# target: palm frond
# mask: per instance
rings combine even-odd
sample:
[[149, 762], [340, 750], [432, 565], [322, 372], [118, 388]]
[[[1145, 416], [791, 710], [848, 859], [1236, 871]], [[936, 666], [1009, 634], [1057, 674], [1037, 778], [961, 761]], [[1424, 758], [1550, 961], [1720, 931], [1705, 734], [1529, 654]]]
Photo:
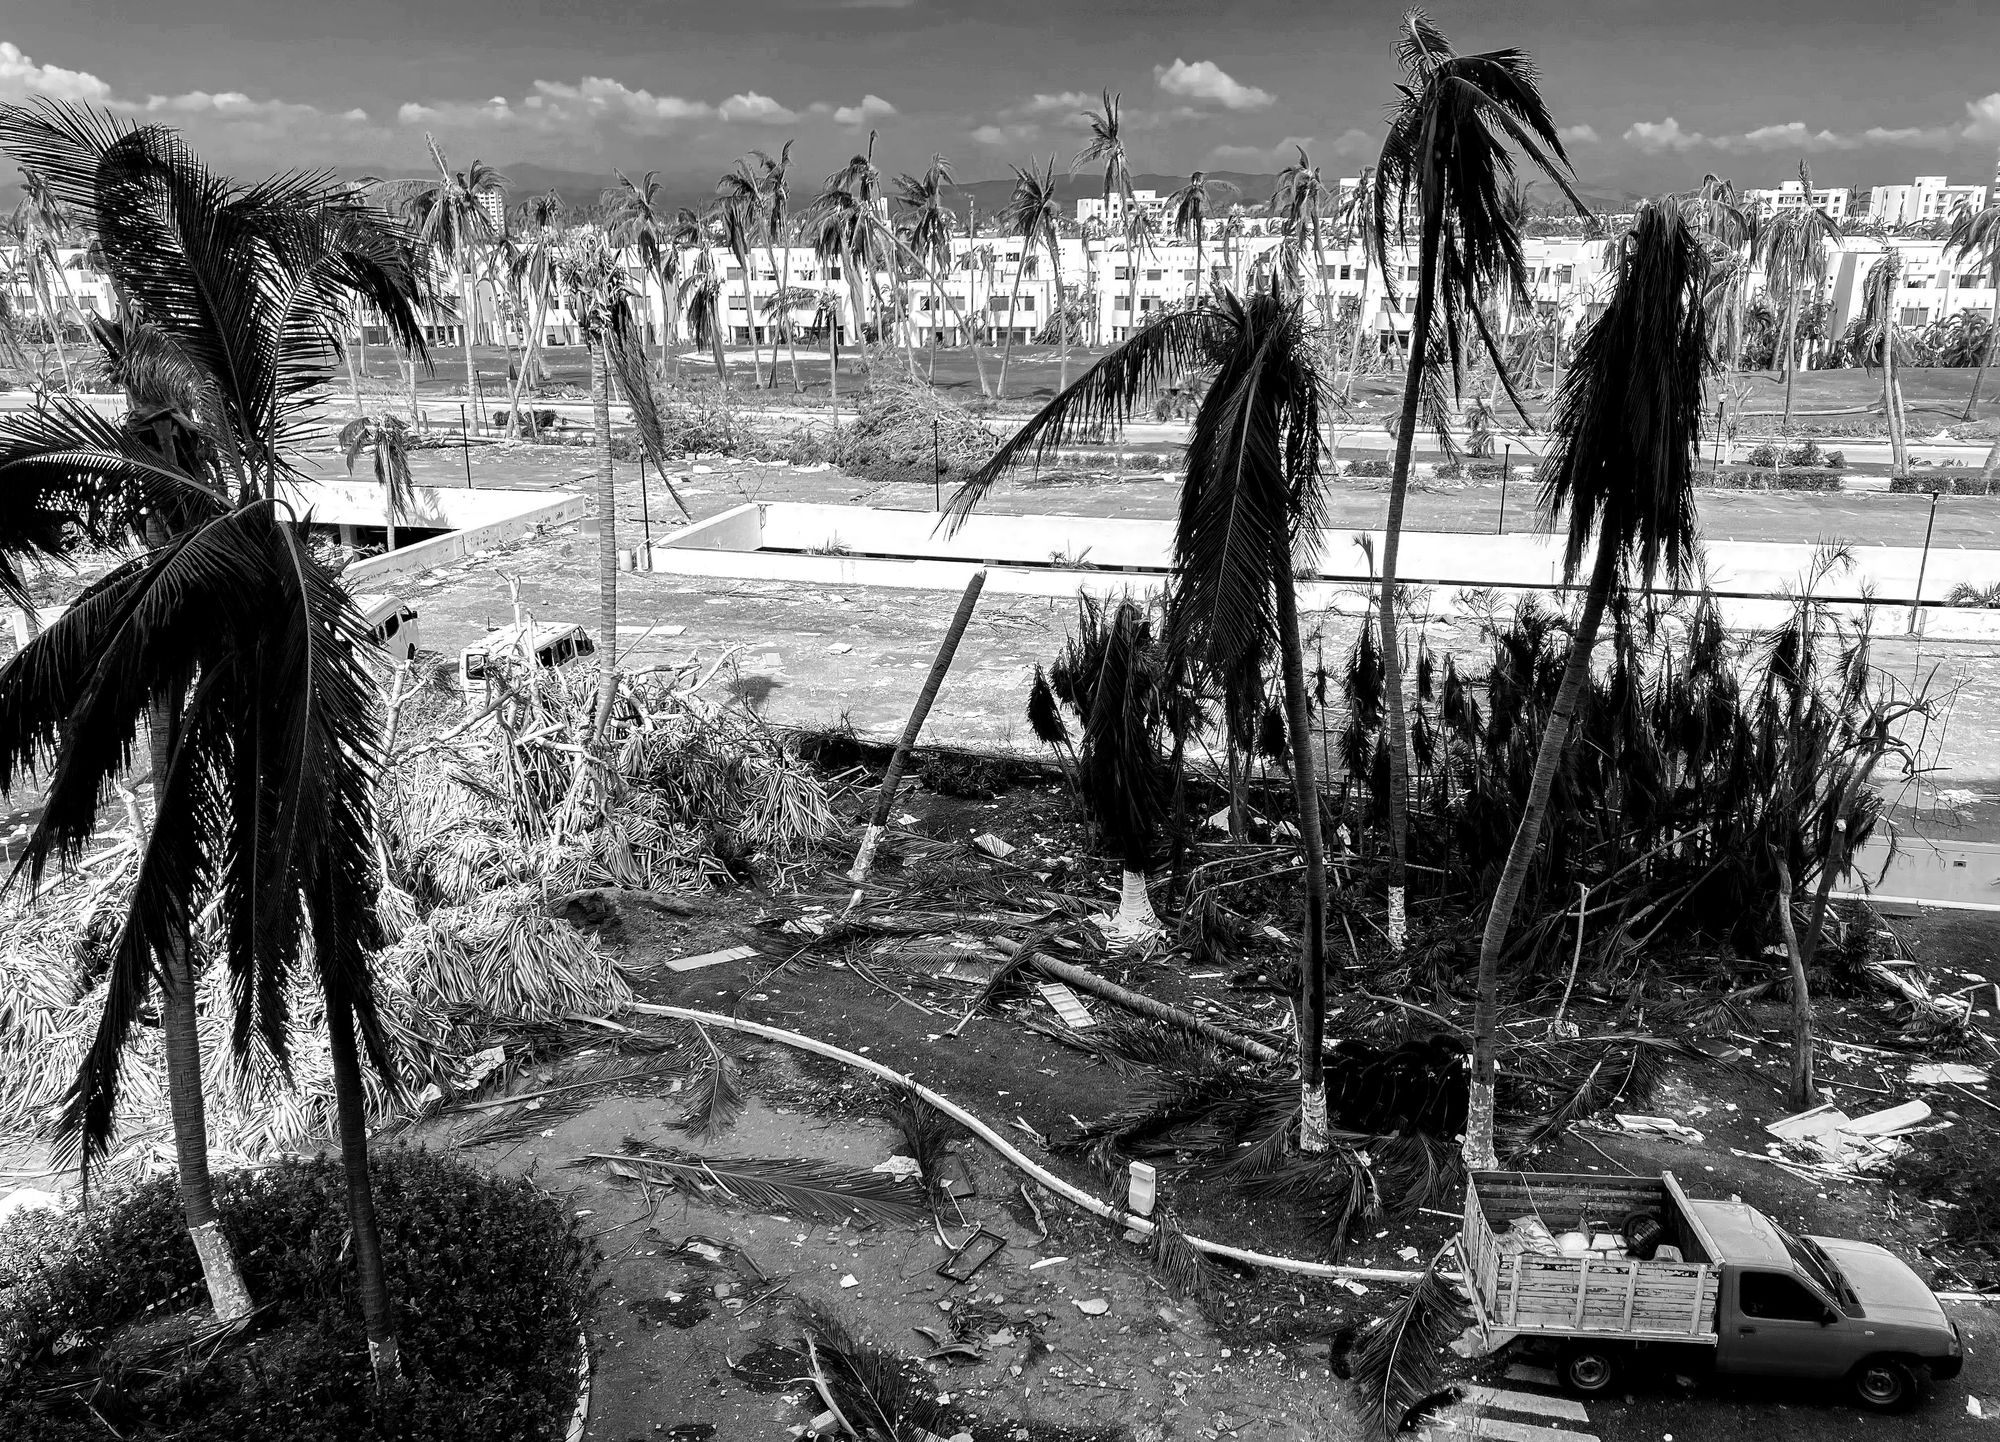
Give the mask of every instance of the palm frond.
[[1370, 1434], [1388, 1440], [1401, 1431], [1413, 1413], [1441, 1390], [1445, 1374], [1438, 1355], [1471, 1323], [1465, 1302], [1438, 1271], [1451, 1246], [1447, 1244], [1433, 1259], [1424, 1276], [1390, 1312], [1367, 1329], [1353, 1354], [1352, 1371], [1364, 1422]]
[[787, 1158], [707, 1158], [673, 1149], [640, 1144], [620, 1156], [598, 1156], [612, 1175], [670, 1185], [705, 1201], [725, 1200], [756, 1210], [780, 1214], [888, 1225], [922, 1221], [929, 1212], [920, 1189], [882, 1174], [844, 1171], [816, 1161]]
[[688, 1089], [685, 1115], [679, 1125], [693, 1137], [705, 1141], [731, 1126], [747, 1104], [732, 1062], [706, 1030], [697, 1025], [695, 1031], [706, 1052]]
[[1184, 1299], [1201, 1295], [1207, 1287], [1206, 1264], [1202, 1254], [1193, 1247], [1171, 1209], [1162, 1207], [1153, 1216], [1155, 1227], [1152, 1242], [1152, 1263], [1176, 1298]]

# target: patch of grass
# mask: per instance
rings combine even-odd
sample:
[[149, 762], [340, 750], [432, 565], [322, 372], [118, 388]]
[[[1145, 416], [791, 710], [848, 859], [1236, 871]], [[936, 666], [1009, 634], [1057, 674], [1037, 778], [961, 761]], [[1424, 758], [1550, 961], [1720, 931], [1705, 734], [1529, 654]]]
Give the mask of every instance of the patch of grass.
[[214, 1351], [162, 1347], [207, 1317], [200, 1270], [171, 1178], [149, 1182], [82, 1212], [24, 1214], [0, 1229], [0, 1436], [15, 1442], [102, 1442], [105, 1417], [118, 1417], [118, 1436], [186, 1442], [336, 1442], [379, 1435], [380, 1419], [394, 1417], [394, 1435], [409, 1442], [471, 1438], [547, 1442], [574, 1403], [579, 1328], [592, 1298], [595, 1254], [560, 1201], [526, 1182], [504, 1180], [438, 1155], [398, 1148], [374, 1159], [375, 1192], [401, 1349], [403, 1381], [378, 1417], [373, 1399], [345, 1214], [345, 1186], [336, 1160], [283, 1161], [262, 1172], [219, 1175], [216, 1197], [254, 1300], [264, 1308], [249, 1334]]

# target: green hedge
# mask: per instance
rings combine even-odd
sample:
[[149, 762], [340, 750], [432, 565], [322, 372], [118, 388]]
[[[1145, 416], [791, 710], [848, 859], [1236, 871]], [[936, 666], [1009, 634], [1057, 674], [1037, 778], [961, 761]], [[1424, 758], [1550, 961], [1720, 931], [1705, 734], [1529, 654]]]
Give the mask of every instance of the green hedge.
[[1346, 463], [1343, 474], [1352, 477], [1390, 478], [1394, 472], [1391, 462], [1386, 459], [1363, 459]]
[[1928, 475], [1903, 475], [1891, 477], [1889, 486], [1890, 492], [1905, 494], [1984, 495], [2000, 493], [2000, 480], [1990, 483], [1983, 480], [1979, 474], [1956, 475], [1941, 473]]
[[[12, 1442], [101, 1442], [107, 1434], [83, 1401], [89, 1389], [50, 1389], [52, 1377], [95, 1373], [122, 1392], [126, 1436], [202, 1442], [337, 1442], [376, 1435], [366, 1351], [347, 1236], [344, 1183], [338, 1162], [321, 1158], [217, 1177], [217, 1200], [254, 1300], [267, 1308], [251, 1337], [203, 1363], [182, 1361], [160, 1378], [128, 1369], [112, 1345], [133, 1324], [156, 1323], [207, 1302], [172, 1178], [154, 1181], [81, 1212], [23, 1214], [0, 1229], [0, 1437]], [[396, 1148], [374, 1159], [375, 1194], [406, 1380], [391, 1401], [397, 1436], [409, 1442], [548, 1442], [574, 1405], [578, 1332], [594, 1296], [593, 1251], [560, 1201], [523, 1181], [505, 1180], [428, 1152]]]
[[1830, 467], [1796, 467], [1774, 468], [1724, 467], [1719, 470], [1705, 470], [1698, 474], [1697, 485], [1718, 489], [1835, 492], [1841, 490], [1842, 472]]

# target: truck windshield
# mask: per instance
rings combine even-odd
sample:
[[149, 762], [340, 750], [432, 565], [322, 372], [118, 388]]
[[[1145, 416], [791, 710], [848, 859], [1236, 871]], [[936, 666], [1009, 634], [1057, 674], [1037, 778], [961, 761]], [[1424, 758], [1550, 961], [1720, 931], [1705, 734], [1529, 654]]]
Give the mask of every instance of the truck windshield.
[[1830, 1296], [1851, 1304], [1858, 1302], [1843, 1274], [1823, 1248], [1809, 1239], [1796, 1238], [1781, 1228], [1777, 1228], [1789, 1255], [1795, 1264], [1824, 1291]]

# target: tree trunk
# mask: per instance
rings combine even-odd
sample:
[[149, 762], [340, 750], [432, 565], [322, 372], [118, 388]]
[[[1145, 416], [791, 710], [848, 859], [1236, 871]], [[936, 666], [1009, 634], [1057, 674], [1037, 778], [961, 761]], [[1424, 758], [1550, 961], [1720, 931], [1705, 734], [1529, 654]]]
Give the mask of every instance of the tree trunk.
[[1793, 353], [1796, 340], [1797, 311], [1798, 307], [1797, 288], [1792, 286], [1788, 295], [1782, 341], [1782, 350], [1779, 359], [1784, 372], [1785, 390], [1780, 434], [1789, 434], [1792, 408], [1795, 367]]
[[408, 408], [410, 420], [413, 426], [421, 423], [417, 397], [417, 362], [415, 352], [412, 350], [406, 353], [409, 369], [408, 398]]
[[1989, 323], [1989, 331], [1962, 419], [1968, 421], [1976, 419], [1978, 401], [1986, 372], [1995, 360], [1996, 348], [2000, 346], [2000, 250], [1997, 250], [1989, 279], [1995, 291], [1997, 304]]
[[326, 998], [330, 1061], [335, 1093], [337, 1125], [347, 1196], [348, 1220], [356, 1267], [357, 1286], [374, 1381], [378, 1394], [399, 1376], [399, 1352], [374, 1206], [367, 1145], [367, 1132], [360, 1064], [351, 1009], [345, 998]]
[[1788, 957], [1792, 1006], [1793, 1044], [1790, 1103], [1794, 1110], [1804, 1110], [1820, 1104], [1814, 1074], [1813, 1016], [1805, 963], [1791, 914], [1792, 889], [1789, 865], [1778, 847], [1772, 848], [1778, 890], [1778, 918]]
[[356, 418], [366, 415], [360, 389], [360, 381], [359, 370], [352, 346], [342, 346], [349, 379]]
[[1364, 263], [1361, 278], [1362, 283], [1355, 323], [1355, 330], [1346, 380], [1342, 395], [1343, 402], [1351, 401], [1354, 386], [1358, 376], [1368, 317], [1368, 300], [1370, 268]]
[[[796, 394], [803, 394], [804, 387], [798, 366], [795, 331], [792, 322], [790, 304], [780, 304], [778, 314], [786, 342], [789, 366]], [[790, 247], [788, 243], [779, 271], [779, 295], [781, 302], [787, 300], [786, 293], [789, 288], [789, 255]], [[773, 369], [775, 373], [775, 338]]]
[[1567, 747], [1574, 716], [1589, 679], [1591, 652], [1615, 575], [1617, 551], [1613, 538], [1601, 531], [1595, 561], [1562, 679], [1540, 742], [1530, 788], [1485, 922], [1480, 949], [1474, 1032], [1473, 1072], [1463, 1153], [1468, 1169], [1491, 1170], [1499, 1165], [1494, 1149], [1495, 1096], [1497, 1079], [1498, 967], [1511, 920], [1538, 849], [1554, 779]]
[[1300, 993], [1297, 1020], [1301, 1106], [1300, 1150], [1307, 1153], [1325, 1153], [1330, 1142], [1322, 1053], [1325, 1008], [1324, 939], [1326, 900], [1325, 867], [1316, 774], [1309, 738], [1308, 704], [1292, 557], [1287, 542], [1273, 561], [1288, 728], [1291, 736], [1292, 770], [1305, 875], [1305, 905], [1300, 956]]
[[1059, 355], [1059, 373], [1058, 394], [1067, 389], [1067, 379], [1069, 359], [1069, 341], [1064, 289], [1058, 241], [1050, 235], [1047, 247], [1051, 262], [1055, 301], [1054, 316], [1058, 331]]
[[868, 348], [868, 316], [866, 292], [854, 252], [843, 245], [841, 257], [845, 279], [850, 293], [850, 304], [856, 325], [863, 374], [872, 390], [872, 369]]
[[[1884, 317], [1883, 359], [1883, 380], [1885, 416], [1890, 433], [1892, 452], [1892, 473], [1900, 476], [1908, 473], [1907, 452], [1900, 403], [1900, 395], [1895, 375], [1896, 327], [1891, 313]], [[1893, 306], [1893, 294], [1886, 304]]]
[[1388, 937], [1392, 952], [1401, 954], [1406, 934], [1405, 907], [1409, 790], [1407, 729], [1404, 711], [1403, 677], [1395, 594], [1400, 538], [1411, 467], [1428, 330], [1431, 319], [1442, 223], [1441, 207], [1426, 204], [1420, 255], [1420, 287], [1413, 316], [1403, 398], [1386, 519], [1378, 613], [1388, 736], [1389, 800]]
[[509, 390], [508, 436], [513, 437], [519, 435], [523, 393], [527, 391], [531, 369], [539, 350], [547, 304], [538, 295], [531, 309], [530, 326], [520, 368]]
[[469, 269], [462, 274], [462, 289], [465, 301], [461, 330], [466, 376], [468, 411], [474, 420], [478, 419], [479, 401], [472, 342], [473, 312], [476, 301], [472, 276]]
[[617, 689], [616, 651], [618, 566], [613, 459], [611, 446], [608, 361], [602, 336], [591, 341], [590, 356], [597, 473], [596, 503], [598, 534], [599, 604], [599, 695], [592, 730], [593, 741], [602, 736], [608, 724]]
[[1011, 354], [1022, 274], [1027, 261], [1028, 245], [1024, 239], [1022, 257], [1018, 260], [1010, 294], [1008, 313], [1008, 324], [1003, 340], [1003, 348], [996, 397], [1004, 399], [1005, 387]]

